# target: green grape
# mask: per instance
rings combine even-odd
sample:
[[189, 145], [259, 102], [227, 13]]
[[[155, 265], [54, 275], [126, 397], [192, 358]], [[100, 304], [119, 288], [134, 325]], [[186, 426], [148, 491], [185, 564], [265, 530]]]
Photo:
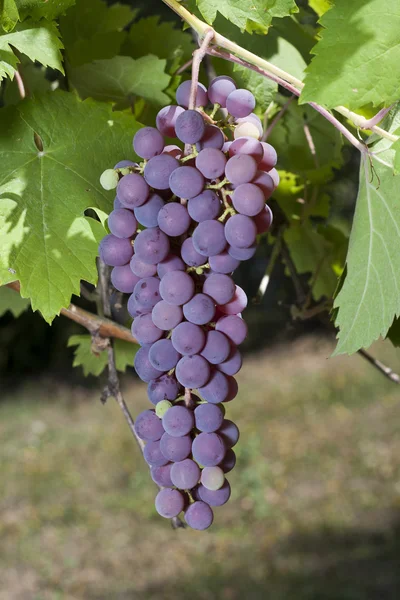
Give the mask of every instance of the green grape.
[[100, 183], [102, 187], [106, 190], [111, 190], [116, 188], [118, 184], [119, 178], [118, 173], [113, 169], [107, 169], [101, 174], [100, 179]]
[[159, 418], [162, 418], [172, 405], [171, 401], [165, 400], [161, 400], [163, 401], [158, 402], [155, 409], [156, 413]]

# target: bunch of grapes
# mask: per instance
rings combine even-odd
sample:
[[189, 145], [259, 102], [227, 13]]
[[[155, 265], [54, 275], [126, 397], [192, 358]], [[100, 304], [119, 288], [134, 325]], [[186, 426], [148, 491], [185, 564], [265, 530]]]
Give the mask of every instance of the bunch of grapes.
[[[110, 279], [117, 290], [129, 294], [128, 311], [133, 318], [132, 333], [141, 346], [135, 357], [135, 368], [139, 377], [148, 384], [148, 396], [155, 408], [139, 414], [135, 426], [137, 434], [145, 443], [144, 456], [151, 469], [152, 478], [160, 488], [155, 504], [160, 515], [171, 519], [184, 510], [186, 523], [194, 529], [206, 529], [214, 521], [211, 506], [221, 506], [230, 498], [230, 486], [224, 475], [236, 465], [233, 448], [240, 436], [236, 425], [225, 417], [224, 403], [234, 400], [238, 390], [234, 376], [241, 368], [242, 358], [238, 347], [247, 336], [247, 327], [241, 315], [247, 304], [247, 296], [230, 276], [240, 263], [255, 255], [257, 235], [269, 230], [273, 215], [266, 202], [279, 182], [274, 147], [260, 140], [263, 133], [260, 119], [254, 114], [255, 98], [248, 90], [238, 88], [231, 78], [223, 76], [214, 79], [208, 89], [197, 83], [196, 108], [188, 110], [191, 82], [185, 80], [176, 91], [177, 105], [165, 106], [157, 115], [156, 128], [144, 127], [134, 135], [133, 148], [143, 162], [122, 161], [101, 175], [101, 184], [107, 189], [118, 188], [113, 210], [108, 219], [110, 233], [100, 243], [100, 258], [113, 268]], [[166, 145], [164, 136], [178, 139], [184, 145]]]

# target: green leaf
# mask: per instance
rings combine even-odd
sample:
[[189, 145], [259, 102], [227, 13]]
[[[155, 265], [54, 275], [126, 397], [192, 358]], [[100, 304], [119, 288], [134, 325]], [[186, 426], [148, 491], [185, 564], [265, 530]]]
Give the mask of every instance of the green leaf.
[[21, 296], [31, 298], [33, 310], [40, 310], [49, 323], [62, 307], [68, 306], [72, 293], [79, 294], [81, 278], [95, 284], [97, 277], [95, 260], [99, 241], [105, 234], [104, 228], [98, 221], [84, 216], [84, 211], [89, 207], [99, 208], [107, 213], [111, 211], [113, 194], [101, 189], [98, 178], [106, 167], [112, 166], [120, 159], [135, 158], [132, 149], [132, 136], [140, 127], [130, 114], [113, 113], [109, 105], [92, 101], [81, 102], [72, 93], [54, 92], [48, 95], [23, 102], [16, 106], [0, 110], [0, 157], [2, 175], [0, 181], [0, 284], [19, 279], [21, 283]]
[[36, 20], [40, 20], [41, 18], [45, 18], [50, 21], [55, 19], [66, 12], [66, 10], [75, 4], [76, 0], [16, 0], [20, 15], [22, 20], [29, 16]]
[[[85, 376], [92, 375], [99, 376], [107, 366], [108, 358], [108, 354], [106, 350], [101, 351], [98, 355], [92, 351], [92, 340], [90, 335], [85, 334], [83, 335], [74, 335], [69, 338], [68, 343], [68, 347], [77, 346], [74, 352], [74, 356], [73, 367], [81, 366]], [[114, 346], [116, 365], [117, 371], [125, 372], [128, 366], [133, 366], [134, 358], [139, 346], [135, 344], [117, 339], [114, 342]]]
[[12, 289], [5, 286], [1, 286], [0, 289], [0, 317], [4, 315], [9, 310], [16, 319], [18, 317], [29, 307], [30, 303], [29, 299], [22, 298], [21, 296]]
[[149, 55], [136, 60], [125, 56], [117, 56], [109, 60], [100, 60], [71, 70], [70, 80], [82, 98], [92, 97], [98, 100], [111, 101], [123, 106], [129, 106], [133, 96], [138, 95], [157, 105], [169, 104], [169, 97], [162, 92], [169, 84], [170, 76], [165, 73], [166, 60]]
[[[36, 63], [32, 63], [29, 59], [22, 59], [21, 62], [24, 82], [26, 89], [28, 89], [31, 95], [43, 94], [51, 90], [51, 82], [46, 77], [46, 71], [45, 67], [40, 66]], [[7, 84], [4, 94], [4, 101], [5, 105], [15, 104], [19, 103], [21, 99], [16, 79], [15, 78]]]
[[[395, 152], [393, 163], [394, 172], [396, 175], [400, 173], [400, 138], [395, 142], [393, 143], [392, 148]], [[398, 135], [400, 134], [400, 130], [396, 130], [394, 133]]]
[[387, 337], [392, 343], [395, 347], [400, 347], [400, 318], [395, 318], [388, 332]]
[[273, 17], [284, 17], [299, 10], [293, 0], [218, 0], [218, 3], [213, 0], [196, 0], [198, 7], [204, 18], [211, 25], [215, 20], [218, 12], [242, 30], [244, 30], [249, 22], [253, 22], [265, 27], [269, 27]]
[[322, 38], [313, 49], [315, 56], [307, 70], [304, 88], [300, 98], [301, 103], [313, 101], [328, 107], [344, 104], [353, 110], [369, 103], [376, 105], [389, 105], [399, 98], [398, 83], [400, 76], [400, 46], [399, 42], [400, 20], [399, 0], [336, 0], [334, 7], [323, 15], [320, 22], [323, 27]]
[[309, 0], [309, 5], [317, 14], [320, 17], [331, 8], [333, 4], [333, 0]]
[[118, 4], [108, 5], [101, 0], [79, 0], [76, 5], [69, 10], [66, 15], [60, 18], [60, 29], [66, 50], [68, 64], [72, 66], [78, 66], [95, 60], [112, 58], [120, 52], [121, 46], [127, 35], [124, 29], [133, 19], [136, 13], [129, 6]]
[[19, 52], [26, 55], [33, 61], [37, 61], [44, 65], [58, 70], [64, 72], [62, 64], [62, 56], [60, 51], [63, 47], [59, 37], [59, 32], [55, 24], [43, 21], [40, 23], [33, 23], [30, 19], [16, 27], [12, 33], [0, 35], [0, 76], [0, 80], [7, 75], [13, 77], [18, 60], [13, 53], [12, 48], [16, 48]]
[[4, 31], [9, 32], [13, 30], [15, 26], [19, 19], [19, 14], [17, 6], [14, 0], [0, 0], [0, 26]]

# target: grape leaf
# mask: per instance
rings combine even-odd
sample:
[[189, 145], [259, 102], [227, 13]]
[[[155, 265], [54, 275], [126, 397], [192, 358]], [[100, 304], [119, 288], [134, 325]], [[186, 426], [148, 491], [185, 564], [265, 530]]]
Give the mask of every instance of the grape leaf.
[[273, 17], [284, 17], [299, 10], [293, 0], [220, 0], [216, 3], [215, 0], [196, 0], [199, 9], [207, 23], [212, 24], [215, 20], [218, 12], [242, 30], [246, 28], [248, 21], [257, 23], [265, 27], [269, 27]]
[[166, 60], [149, 55], [136, 60], [125, 56], [117, 56], [108, 60], [100, 60], [71, 70], [70, 81], [77, 90], [82, 98], [91, 97], [100, 100], [112, 101], [122, 106], [129, 106], [129, 101], [133, 95], [138, 95], [157, 105], [169, 104], [169, 98], [163, 91], [169, 84], [170, 76], [165, 73]]
[[0, 26], [4, 31], [9, 32], [13, 30], [15, 26], [19, 19], [19, 14], [17, 6], [14, 0], [0, 0]]
[[352, 354], [362, 347], [367, 347], [380, 336], [385, 337], [395, 317], [400, 314], [400, 206], [398, 200], [400, 177], [393, 175], [393, 162], [394, 150], [388, 144], [387, 140], [383, 140], [374, 146], [374, 153], [369, 157], [363, 155], [361, 159], [359, 190], [347, 258], [347, 275], [342, 287], [335, 300], [334, 306], [337, 310], [336, 323], [339, 329], [337, 347], [334, 355], [344, 353]]
[[320, 17], [325, 13], [331, 8], [333, 4], [333, 0], [309, 0], [309, 5], [317, 14]]
[[[35, 95], [45, 93], [51, 90], [51, 82], [45, 77], [46, 73], [46, 68], [33, 63], [27, 59], [21, 59], [24, 84], [31, 95]], [[18, 84], [15, 78], [9, 82], [5, 89], [4, 96], [4, 101], [5, 105], [16, 104], [21, 101], [20, 93], [18, 88]]]
[[22, 20], [29, 16], [36, 20], [40, 20], [41, 18], [45, 18], [50, 21], [55, 19], [66, 12], [68, 8], [75, 4], [76, 0], [20, 0], [16, 0], [21, 19]]
[[[108, 355], [106, 349], [97, 354], [92, 351], [92, 343], [91, 336], [87, 334], [81, 335], [74, 335], [69, 338], [67, 347], [78, 346], [74, 351], [73, 367], [81, 366], [85, 376], [91, 375], [98, 376], [101, 374], [107, 365], [108, 359]], [[114, 343], [115, 358], [117, 371], [126, 372], [127, 366], [133, 366], [134, 358], [138, 349], [137, 345], [122, 340], [116, 339]]]
[[400, 77], [400, 46], [399, 41], [400, 19], [400, 6], [398, 0], [340, 0], [336, 0], [334, 7], [323, 15], [320, 22], [323, 27], [322, 38], [313, 49], [315, 56], [307, 69], [304, 88], [300, 97], [302, 103], [313, 101], [328, 107], [345, 104], [352, 110], [369, 103], [376, 105], [389, 105], [398, 99], [398, 81]]
[[21, 296], [31, 298], [32, 310], [40, 310], [49, 323], [62, 307], [68, 306], [72, 293], [79, 294], [79, 283], [82, 278], [94, 284], [97, 278], [95, 261], [98, 243], [105, 231], [101, 223], [83, 215], [86, 208], [95, 206], [108, 213], [112, 206], [113, 193], [102, 190], [99, 183], [99, 176], [104, 169], [114, 165], [119, 159], [136, 158], [132, 149], [132, 137], [139, 126], [132, 116], [124, 113], [113, 113], [110, 106], [89, 100], [82, 102], [71, 93], [55, 92], [0, 110], [0, 158], [1, 162], [0, 195], [0, 285], [19, 278], [21, 285]]
[[62, 56], [60, 51], [63, 47], [59, 37], [59, 33], [55, 24], [43, 21], [39, 23], [34, 23], [30, 20], [28, 20], [17, 26], [12, 33], [0, 35], [0, 80], [7, 75], [13, 78], [18, 60], [12, 50], [12, 47], [17, 49], [21, 53], [26, 55], [33, 61], [37, 61], [44, 65], [58, 70], [64, 73], [62, 62]]
[[9, 310], [16, 319], [18, 317], [29, 307], [30, 303], [29, 299], [23, 298], [17, 293], [12, 289], [5, 286], [1, 286], [0, 289], [0, 317], [4, 315]]

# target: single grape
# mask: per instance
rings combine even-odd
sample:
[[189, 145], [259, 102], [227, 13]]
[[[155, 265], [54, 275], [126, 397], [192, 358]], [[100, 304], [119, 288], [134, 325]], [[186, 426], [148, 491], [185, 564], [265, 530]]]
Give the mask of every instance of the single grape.
[[255, 243], [257, 232], [255, 223], [250, 217], [240, 214], [236, 214], [228, 219], [225, 225], [225, 238], [230, 245], [241, 248], [247, 248], [251, 246]]
[[114, 267], [111, 272], [111, 282], [115, 289], [121, 292], [126, 293], [132, 293], [134, 288], [136, 284], [140, 278], [133, 273], [130, 268], [129, 264], [126, 265]]
[[225, 304], [218, 307], [221, 312], [228, 315], [236, 315], [242, 312], [247, 306], [248, 299], [246, 294], [240, 286], [236, 286], [235, 294], [231, 301]]
[[163, 375], [157, 379], [150, 381], [148, 385], [147, 392], [149, 400], [155, 405], [159, 402], [165, 400], [175, 400], [180, 392], [180, 387], [174, 375]]
[[265, 142], [262, 142], [263, 152], [263, 157], [259, 165], [259, 169], [265, 171], [269, 171], [276, 166], [277, 160], [277, 154], [275, 148], [271, 145]]
[[223, 146], [224, 142], [224, 135], [220, 128], [214, 125], [206, 124], [204, 132], [202, 137], [200, 141], [196, 145], [196, 150], [200, 151], [206, 148], [212, 148], [220, 150]]
[[143, 307], [152, 309], [161, 299], [160, 292], [159, 294], [160, 280], [156, 277], [147, 277], [139, 280], [136, 285], [133, 292], [136, 302]]
[[135, 431], [139, 438], [146, 441], [155, 441], [160, 440], [164, 432], [162, 421], [160, 420], [152, 409], [141, 412], [137, 417], [134, 425]]
[[252, 183], [240, 184], [235, 190], [232, 197], [232, 201], [235, 209], [240, 213], [249, 216], [254, 216], [258, 214], [263, 210], [265, 203], [264, 194], [260, 188]]
[[161, 154], [164, 146], [164, 139], [160, 132], [156, 128], [150, 127], [144, 127], [138, 130], [133, 139], [133, 147], [136, 154], [142, 158], [148, 160], [157, 155]]
[[252, 112], [255, 107], [255, 100], [254, 96], [250, 91], [243, 89], [236, 89], [230, 93], [226, 100], [226, 106], [228, 113], [235, 117], [240, 118], [246, 117]]
[[171, 469], [171, 479], [177, 488], [183, 490], [187, 490], [191, 489], [196, 486], [200, 479], [201, 472], [199, 466], [192, 460], [187, 458], [183, 460], [174, 463]]
[[143, 451], [143, 455], [145, 460], [150, 466], [157, 467], [165, 466], [168, 462], [168, 459], [165, 458], [161, 451], [160, 446], [160, 441], [149, 441], [146, 445]]
[[267, 232], [270, 228], [272, 224], [273, 220], [273, 215], [270, 208], [267, 204], [260, 213], [254, 217], [254, 221], [257, 229], [257, 234], [261, 234]]
[[220, 489], [216, 490], [209, 490], [201, 484], [197, 487], [197, 492], [202, 501], [206, 503], [211, 506], [221, 506], [225, 504], [229, 499], [231, 494], [231, 490], [229, 482], [226, 479], [224, 485]]
[[157, 265], [157, 272], [160, 279], [168, 272], [173, 271], [185, 271], [186, 267], [183, 261], [179, 256], [172, 254], [168, 254], [166, 258]]
[[182, 493], [177, 490], [173, 489], [162, 489], [157, 495], [155, 501], [155, 506], [158, 513], [162, 516], [166, 518], [171, 518], [175, 517], [184, 509], [185, 503], [185, 499]]
[[223, 152], [225, 153], [229, 152], [230, 146], [231, 146], [233, 142], [231, 141], [226, 141], [223, 146], [222, 149]]
[[236, 121], [237, 125], [240, 125], [244, 123], [250, 123], [255, 126], [258, 130], [259, 135], [259, 139], [262, 138], [263, 134], [263, 127], [262, 123], [260, 119], [256, 114], [252, 113], [247, 116], [243, 118], [237, 118]]
[[149, 195], [149, 187], [144, 178], [140, 175], [136, 173], [131, 173], [124, 176], [119, 182], [117, 192], [118, 197], [123, 206], [127, 208], [133, 209], [145, 203]]
[[183, 355], [192, 355], [199, 354], [205, 345], [206, 339], [205, 333], [201, 327], [192, 323], [185, 321], [176, 326], [172, 333], [172, 338], [171, 336], [172, 343], [176, 351]]
[[170, 304], [162, 300], [156, 304], [152, 310], [152, 319], [155, 325], [159, 328], [164, 331], [169, 331], [177, 326], [182, 321], [183, 317], [183, 312], [181, 306]]
[[219, 465], [219, 466], [223, 471], [225, 474], [229, 472], [235, 467], [236, 463], [236, 457], [235, 453], [232, 449], [228, 449], [225, 456], [223, 460]]
[[169, 253], [170, 247], [168, 237], [157, 227], [146, 229], [139, 233], [135, 240], [135, 252], [140, 260], [146, 263], [155, 265], [165, 259]]
[[168, 409], [172, 407], [172, 403], [170, 401], [166, 400], [162, 400], [156, 404], [156, 406], [155, 411], [157, 416], [162, 419], [162, 418], [167, 411]]
[[134, 213], [136, 218], [139, 223], [145, 227], [156, 227], [158, 224], [158, 219], [157, 221], [159, 211], [161, 210], [165, 203], [163, 199], [157, 194], [153, 193], [149, 197], [147, 201], [141, 206], [134, 209]]
[[197, 168], [185, 165], [174, 170], [169, 179], [169, 185], [172, 192], [179, 198], [191, 198], [196, 196], [201, 193], [204, 187], [204, 177]]
[[185, 512], [185, 520], [188, 526], [193, 529], [203, 531], [210, 527], [213, 522], [213, 514], [212, 510], [209, 505], [201, 501], [196, 501], [189, 506]]
[[134, 361], [134, 367], [139, 378], [143, 381], [147, 383], [154, 379], [156, 379], [164, 373], [161, 370], [154, 368], [149, 359], [149, 355], [150, 345], [145, 345], [140, 348], [136, 353]]
[[196, 251], [206, 257], [212, 256], [220, 253], [225, 249], [226, 243], [224, 232], [224, 225], [216, 220], [207, 220], [198, 224], [193, 233], [192, 240], [193, 238], [193, 244]]
[[194, 425], [194, 419], [193, 412], [184, 406], [174, 406], [166, 412], [162, 419], [162, 425], [166, 433], [173, 437], [180, 437], [189, 434]]
[[255, 123], [243, 121], [236, 126], [234, 132], [234, 136], [235, 140], [244, 136], [258, 140], [262, 135], [262, 131], [261, 134], [259, 128]]
[[216, 219], [220, 215], [221, 209], [221, 202], [216, 193], [212, 190], [205, 190], [197, 196], [189, 199], [187, 207], [190, 216], [194, 221], [199, 222]]
[[203, 386], [197, 389], [199, 392], [203, 399], [210, 403], [215, 404], [223, 402], [227, 399], [229, 392], [229, 383], [227, 377], [219, 370], [213, 370], [209, 379], [207, 383]]
[[164, 433], [160, 441], [160, 445], [161, 451], [164, 457], [173, 462], [178, 462], [183, 460], [188, 457], [191, 452], [192, 443], [192, 439], [190, 435], [184, 435], [179, 437], [175, 437], [168, 434], [169, 433]]
[[244, 341], [247, 336], [248, 332], [247, 325], [244, 320], [239, 317], [235, 315], [229, 315], [220, 317], [216, 323], [216, 330], [221, 332], [225, 334], [234, 344], [239, 345]]
[[155, 483], [159, 486], [163, 488], [172, 488], [173, 486], [172, 479], [171, 481], [170, 475], [172, 463], [168, 463], [167, 465], [159, 467], [151, 467], [150, 472], [152, 478]]
[[189, 301], [194, 294], [195, 288], [194, 282], [190, 275], [182, 271], [169, 271], [162, 277], [160, 287], [160, 294], [163, 300], [171, 304], [181, 306]]
[[[247, 248], [239, 248], [235, 246], [228, 246], [227, 251], [230, 256], [240, 261], [244, 261], [248, 260], [253, 257], [256, 252], [257, 248], [256, 242]], [[253, 221], [256, 222], [256, 217]]]
[[231, 347], [228, 338], [223, 333], [213, 330], [207, 331], [205, 343], [201, 352], [202, 356], [207, 359], [210, 364], [216, 365], [227, 360], [231, 351]]
[[194, 440], [192, 446], [192, 452], [194, 460], [205, 467], [218, 465], [223, 460], [225, 453], [225, 447], [222, 439], [217, 433], [207, 433], [201, 432]]
[[145, 344], [149, 344], [153, 343], [161, 338], [163, 334], [163, 331], [154, 325], [151, 313], [147, 313], [149, 314], [142, 315], [135, 318], [132, 324], [131, 330], [133, 335], [141, 345]]
[[240, 263], [240, 261], [234, 258], [226, 251], [219, 254], [209, 257], [209, 261], [210, 267], [214, 273], [218, 273], [229, 274], [236, 270]]
[[177, 159], [181, 159], [183, 155], [183, 151], [179, 146], [175, 145], [168, 145], [164, 147], [163, 152], [172, 156]]
[[206, 262], [206, 258], [202, 255], [198, 253], [194, 247], [192, 238], [188, 237], [183, 243], [181, 247], [181, 255], [186, 265], [194, 267], [198, 267], [202, 265]]
[[156, 265], [149, 264], [144, 262], [140, 260], [136, 254], [134, 254], [130, 262], [130, 268], [133, 273], [140, 278], [148, 277], [152, 277], [157, 274], [157, 269]]
[[204, 325], [212, 321], [214, 317], [216, 309], [214, 300], [207, 295], [200, 293], [199, 294], [195, 294], [191, 300], [183, 306], [183, 314], [188, 321], [197, 325]]
[[261, 189], [264, 195], [264, 200], [270, 198], [275, 188], [273, 180], [269, 173], [265, 173], [264, 171], [257, 171], [256, 175], [252, 181], [252, 183]]
[[117, 172], [113, 169], [107, 169], [101, 174], [100, 179], [100, 184], [103, 188], [104, 189], [108, 191], [116, 188], [118, 184], [119, 180], [119, 176]]
[[238, 385], [236, 380], [233, 376], [227, 375], [229, 390], [228, 395], [224, 402], [226, 403], [232, 401], [237, 396], [238, 392]]
[[240, 437], [239, 430], [235, 423], [228, 419], [224, 419], [222, 426], [218, 429], [218, 434], [223, 440], [227, 448], [231, 448], [236, 445]]
[[[187, 109], [189, 105], [189, 101], [191, 89], [191, 80], [186, 80], [179, 85], [176, 92], [176, 100], [179, 105]], [[197, 82], [196, 98], [195, 105], [204, 107], [208, 104], [208, 100], [207, 89], [203, 84]]]
[[119, 238], [111, 234], [109, 234], [102, 239], [99, 246], [99, 254], [102, 261], [106, 264], [113, 267], [126, 265], [130, 260], [133, 254], [133, 248], [129, 239]]
[[138, 166], [138, 164], [130, 160], [120, 160], [114, 167], [114, 169], [119, 169], [128, 167], [132, 166], [133, 167]]
[[112, 210], [108, 218], [108, 225], [111, 233], [119, 238], [129, 238], [133, 236], [136, 231], [137, 227], [137, 222], [134, 215], [131, 211], [124, 208]]
[[268, 173], [273, 180], [274, 185], [274, 189], [276, 189], [278, 186], [280, 182], [280, 179], [278, 171], [274, 168], [268, 172]]
[[195, 422], [195, 426], [199, 431], [209, 433], [217, 431], [221, 426], [224, 419], [223, 413], [220, 407], [214, 404], [207, 403], [203, 403], [196, 407], [194, 411]]
[[210, 376], [210, 367], [208, 361], [199, 355], [195, 355], [191, 356], [183, 356], [177, 364], [175, 373], [178, 381], [184, 387], [194, 389], [205, 385]]
[[212, 467], [204, 467], [201, 473], [201, 483], [206, 489], [214, 491], [220, 489], [223, 485], [225, 481], [224, 471], [218, 466]]
[[237, 348], [233, 348], [228, 358], [223, 362], [217, 365], [217, 369], [227, 375], [234, 375], [238, 373], [241, 368], [242, 364], [242, 359], [241, 354]]
[[177, 137], [184, 143], [193, 144], [197, 143], [203, 136], [205, 129], [205, 124], [203, 118], [200, 113], [194, 110], [186, 110], [177, 117], [175, 124], [175, 129]]
[[173, 346], [171, 340], [167, 339], [161, 339], [153, 343], [149, 351], [149, 359], [152, 366], [161, 371], [168, 371], [174, 368], [180, 358], [180, 356]]
[[206, 178], [212, 180], [222, 176], [224, 173], [227, 160], [222, 151], [211, 147], [207, 147], [200, 151], [195, 160], [196, 167], [202, 174]]
[[251, 137], [239, 137], [230, 144], [229, 149], [229, 156], [231, 157], [238, 154], [244, 154], [249, 155], [256, 161], [257, 165], [261, 160], [263, 156], [263, 148], [260, 142]]
[[[176, 202], [169, 202], [158, 212], [158, 224], [161, 230], [169, 236], [174, 237], [184, 234], [189, 228], [191, 220], [186, 207]], [[178, 168], [175, 172], [179, 171]]]
[[161, 109], [158, 113], [156, 117], [156, 125], [161, 134], [172, 138], [176, 137], [175, 127], [176, 121], [178, 116], [184, 112], [184, 110], [182, 107], [174, 105], [170, 105]]
[[253, 157], [247, 154], [236, 154], [227, 161], [225, 169], [225, 175], [232, 184], [238, 185], [252, 181], [257, 172], [257, 163]]
[[179, 161], [169, 154], [161, 154], [150, 159], [146, 164], [144, 170], [144, 178], [149, 186], [150, 186], [157, 190], [167, 190], [169, 187], [169, 178], [173, 171], [179, 167]]
[[135, 298], [133, 293], [132, 293], [128, 300], [127, 307], [127, 309], [130, 315], [134, 318], [138, 316], [146, 314], [151, 313], [151, 308], [149, 307], [144, 307], [138, 303], [137, 302]]
[[220, 76], [213, 79], [210, 84], [208, 91], [208, 96], [211, 103], [215, 104], [219, 104], [222, 108], [226, 108], [226, 102], [229, 95], [236, 89], [236, 85], [233, 79], [227, 76]]
[[216, 273], [212, 273], [205, 281], [203, 285], [203, 293], [214, 299], [217, 304], [225, 304], [233, 298], [235, 293], [235, 285], [232, 279], [228, 275]]

